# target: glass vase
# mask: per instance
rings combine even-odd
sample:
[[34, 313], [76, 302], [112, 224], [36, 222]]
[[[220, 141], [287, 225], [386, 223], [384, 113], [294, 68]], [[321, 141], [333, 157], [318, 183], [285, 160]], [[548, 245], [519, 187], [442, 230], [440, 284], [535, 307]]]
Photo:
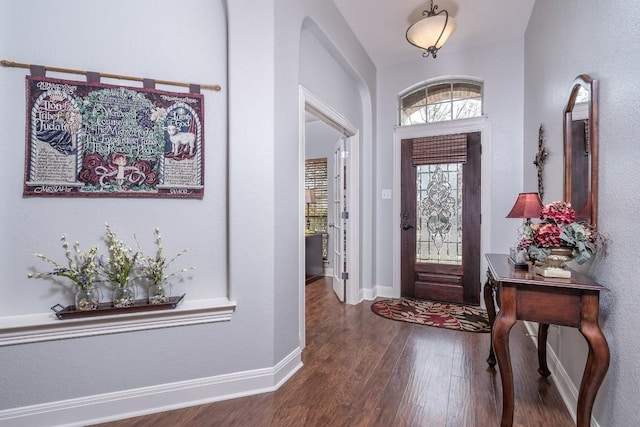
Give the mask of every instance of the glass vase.
[[116, 308], [123, 308], [130, 307], [134, 306], [136, 299], [136, 292], [134, 287], [128, 283], [124, 286], [118, 285], [114, 286], [113, 295], [113, 306]]
[[86, 286], [84, 287], [79, 287], [76, 293], [75, 298], [75, 306], [77, 311], [84, 311], [95, 310], [99, 307], [100, 298], [99, 291], [95, 287], [91, 286]]
[[148, 303], [152, 305], [160, 304], [164, 304], [169, 302], [170, 294], [170, 285], [167, 281], [163, 281], [158, 283], [150, 283], [148, 290]]

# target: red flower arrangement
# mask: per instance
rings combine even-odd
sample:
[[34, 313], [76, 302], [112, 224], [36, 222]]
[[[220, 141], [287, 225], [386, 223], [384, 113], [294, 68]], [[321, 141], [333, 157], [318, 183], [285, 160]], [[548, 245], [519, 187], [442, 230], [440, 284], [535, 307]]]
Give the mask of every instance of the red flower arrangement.
[[599, 243], [603, 243], [602, 237], [588, 224], [576, 222], [576, 213], [569, 202], [557, 201], [544, 206], [540, 214], [541, 223], [537, 224], [529, 224], [524, 227], [518, 246], [519, 251], [525, 249], [532, 260], [542, 261], [548, 257], [552, 248], [562, 247], [571, 248], [574, 260], [579, 264], [587, 262], [596, 251]]

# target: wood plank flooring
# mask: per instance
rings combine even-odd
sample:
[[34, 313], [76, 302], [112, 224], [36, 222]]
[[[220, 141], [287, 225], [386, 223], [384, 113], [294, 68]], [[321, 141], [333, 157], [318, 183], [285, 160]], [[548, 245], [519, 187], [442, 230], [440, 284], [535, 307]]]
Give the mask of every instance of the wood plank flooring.
[[[499, 373], [488, 367], [486, 361], [491, 335], [454, 331], [384, 319], [370, 312], [371, 301], [354, 306], [342, 305], [333, 294], [329, 279], [320, 279], [306, 286], [307, 346], [303, 353], [304, 367], [277, 391], [269, 393], [155, 414], [99, 425], [103, 427], [164, 427], [288, 426], [473, 427], [498, 426], [502, 404]], [[535, 347], [520, 322], [512, 329], [510, 346], [515, 382], [515, 427], [561, 427], [575, 425], [551, 380], [542, 378], [537, 374], [537, 356]]]

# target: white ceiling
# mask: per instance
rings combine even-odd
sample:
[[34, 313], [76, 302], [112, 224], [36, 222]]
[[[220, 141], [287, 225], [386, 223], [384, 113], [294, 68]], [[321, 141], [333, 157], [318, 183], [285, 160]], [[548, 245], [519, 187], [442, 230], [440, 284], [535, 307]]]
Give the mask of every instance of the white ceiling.
[[[422, 51], [407, 42], [405, 36], [407, 28], [422, 17], [422, 11], [430, 9], [430, 0], [334, 0], [334, 2], [377, 67], [416, 60], [421, 58]], [[434, 5], [438, 6], [437, 12], [446, 9], [457, 21], [457, 28], [438, 53], [438, 58], [450, 52], [523, 37], [530, 17], [535, 0], [434, 0]], [[430, 56], [424, 61], [434, 61]]]

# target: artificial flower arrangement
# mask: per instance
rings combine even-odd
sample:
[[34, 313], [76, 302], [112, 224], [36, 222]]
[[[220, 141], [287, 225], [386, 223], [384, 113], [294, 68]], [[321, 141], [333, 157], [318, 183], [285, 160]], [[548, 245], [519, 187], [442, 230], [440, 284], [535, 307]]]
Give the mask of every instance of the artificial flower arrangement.
[[88, 251], [84, 252], [80, 250], [80, 245], [78, 241], [73, 244], [73, 253], [69, 246], [66, 235], [62, 235], [61, 240], [67, 262], [67, 266], [62, 265], [42, 254], [36, 253], [33, 255], [54, 266], [54, 270], [47, 272], [35, 272], [27, 274], [29, 278], [46, 278], [52, 276], [64, 277], [71, 280], [77, 288], [76, 301], [76, 307], [80, 310], [91, 310], [98, 308], [99, 298], [96, 288], [96, 284], [98, 280], [98, 268], [99, 262], [97, 254], [98, 250], [97, 246], [91, 247]]
[[61, 239], [67, 262], [67, 266], [61, 265], [52, 259], [38, 253], [34, 253], [35, 256], [49, 263], [54, 266], [54, 270], [47, 272], [36, 272], [27, 274], [29, 278], [44, 278], [52, 276], [59, 276], [68, 278], [80, 289], [84, 289], [95, 286], [98, 275], [98, 271], [97, 246], [93, 246], [86, 252], [81, 252], [79, 242], [75, 241], [73, 254], [71, 250], [65, 234]]
[[168, 298], [168, 294], [165, 285], [172, 276], [194, 269], [195, 267], [185, 268], [169, 273], [167, 270], [168, 266], [180, 256], [187, 252], [186, 249], [180, 252], [168, 261], [165, 255], [162, 243], [162, 238], [159, 228], [155, 228], [154, 233], [155, 237], [156, 253], [154, 256], [146, 256], [142, 255], [140, 259], [140, 268], [141, 276], [149, 281], [149, 304], [158, 304], [167, 302]]
[[[186, 268], [170, 273], [165, 270], [177, 257], [188, 251], [184, 250], [170, 260], [166, 259], [162, 246], [160, 232], [157, 227], [155, 231], [157, 250], [154, 257], [144, 256], [140, 250], [136, 252], [122, 240], [118, 239], [116, 234], [106, 223], [105, 239], [107, 244], [108, 256], [98, 256], [98, 246], [91, 247], [89, 251], [85, 252], [80, 251], [80, 244], [76, 241], [74, 245], [74, 253], [72, 253], [65, 235], [61, 238], [67, 261], [67, 266], [61, 265], [52, 259], [41, 254], [34, 252], [35, 256], [52, 265], [54, 270], [46, 272], [35, 272], [27, 274], [29, 278], [46, 278], [52, 276], [60, 276], [70, 279], [77, 288], [79, 294], [97, 289], [99, 284], [106, 284], [111, 287], [114, 307], [129, 307], [135, 304], [135, 282], [141, 279], [149, 281], [149, 304], [155, 304], [167, 302], [169, 298], [164, 287], [167, 279], [179, 273], [194, 269], [194, 267]], [[87, 310], [97, 308], [97, 299], [90, 304], [79, 301], [76, 296], [76, 310]], [[162, 290], [162, 297], [158, 299], [157, 290], [152, 290], [151, 284]]]
[[543, 207], [540, 214], [541, 223], [529, 223], [525, 225], [518, 246], [518, 251], [525, 249], [530, 259], [542, 262], [547, 258], [553, 248], [563, 247], [571, 249], [573, 259], [579, 264], [584, 264], [596, 253], [599, 245], [602, 241], [602, 237], [588, 224], [576, 221], [576, 213], [569, 202], [557, 201]]

